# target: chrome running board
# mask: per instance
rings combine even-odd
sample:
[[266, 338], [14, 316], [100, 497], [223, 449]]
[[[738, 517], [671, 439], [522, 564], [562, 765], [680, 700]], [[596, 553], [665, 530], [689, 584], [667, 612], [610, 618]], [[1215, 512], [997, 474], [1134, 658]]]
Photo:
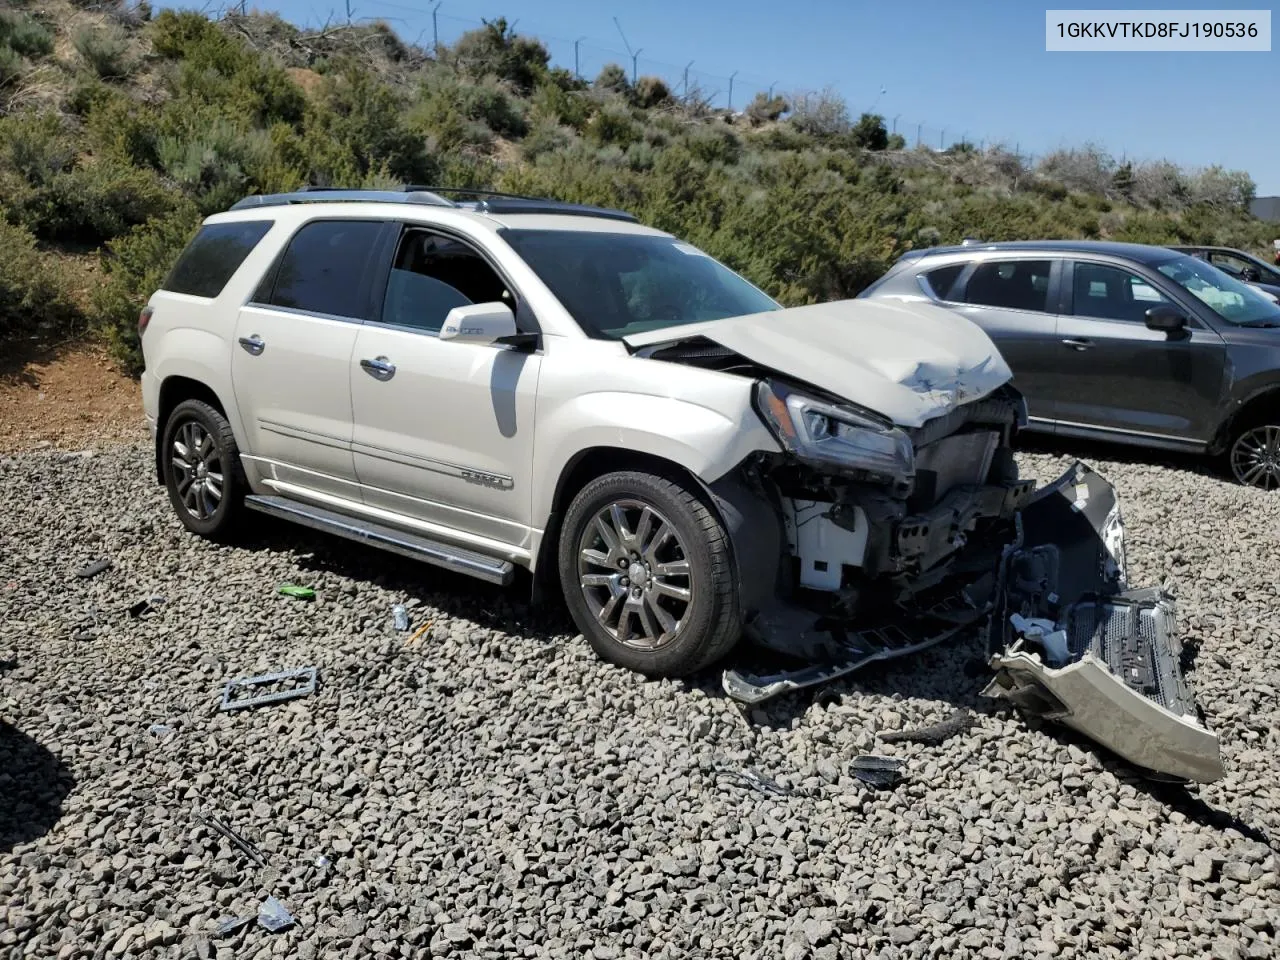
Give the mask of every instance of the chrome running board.
[[514, 576], [515, 568], [513, 563], [366, 520], [358, 519], [321, 507], [279, 496], [250, 495], [245, 498], [246, 506], [256, 511], [413, 559], [503, 586], [510, 584]]

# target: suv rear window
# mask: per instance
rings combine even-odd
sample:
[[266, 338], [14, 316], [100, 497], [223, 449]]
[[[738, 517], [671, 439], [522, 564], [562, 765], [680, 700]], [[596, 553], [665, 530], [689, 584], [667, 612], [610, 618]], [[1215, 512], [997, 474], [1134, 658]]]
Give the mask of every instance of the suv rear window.
[[208, 224], [202, 227], [180, 256], [160, 288], [166, 291], [209, 298], [218, 296], [227, 282], [272, 226], [272, 221], [242, 221], [231, 223]]

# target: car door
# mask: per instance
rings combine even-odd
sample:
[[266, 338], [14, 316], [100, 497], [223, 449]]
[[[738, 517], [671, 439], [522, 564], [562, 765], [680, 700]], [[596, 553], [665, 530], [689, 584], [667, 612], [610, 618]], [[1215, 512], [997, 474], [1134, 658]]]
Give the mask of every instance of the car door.
[[[1059, 322], [1059, 354], [1064, 388], [1059, 399], [1059, 433], [1076, 428], [1100, 429], [1138, 439], [1194, 443], [1210, 440], [1224, 373], [1225, 349], [1221, 337], [1198, 320], [1153, 274], [1112, 263], [1070, 260], [1063, 280], [1069, 303]], [[1189, 317], [1186, 330], [1171, 333], [1146, 327], [1146, 311], [1160, 305], [1174, 306]]]
[[1052, 431], [1056, 413], [1058, 382], [1056, 364], [1057, 286], [1060, 261], [1050, 258], [1012, 257], [980, 260], [971, 264], [953, 284], [946, 298], [952, 307], [987, 332], [1014, 374], [1013, 384], [1026, 398], [1032, 428]]
[[238, 316], [232, 364], [233, 388], [250, 442], [246, 458], [257, 462], [265, 479], [284, 494], [305, 496], [308, 492], [360, 500], [351, 447], [352, 431], [350, 364], [361, 322], [369, 315], [370, 287], [373, 277], [371, 251], [383, 225], [372, 221], [321, 220], [308, 222], [297, 231]]
[[350, 368], [354, 431], [353, 446], [355, 467], [366, 504], [425, 523], [428, 529], [461, 542], [527, 549], [531, 534], [530, 524], [534, 413], [541, 354], [509, 346], [442, 340], [437, 336], [451, 308], [476, 303], [503, 302], [515, 309], [525, 331], [532, 321], [512, 286], [476, 247], [457, 236], [413, 225], [404, 225], [385, 268], [376, 318], [360, 327]]

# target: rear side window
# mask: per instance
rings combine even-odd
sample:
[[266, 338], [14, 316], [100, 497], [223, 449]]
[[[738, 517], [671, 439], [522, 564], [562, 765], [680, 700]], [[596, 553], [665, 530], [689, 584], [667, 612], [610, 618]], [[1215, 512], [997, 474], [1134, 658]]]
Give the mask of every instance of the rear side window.
[[267, 302], [275, 306], [353, 319], [366, 319], [367, 305], [363, 281], [365, 270], [383, 225], [379, 221], [315, 221], [302, 227], [292, 239], [275, 269], [274, 287]]
[[272, 226], [272, 221], [243, 221], [231, 223], [208, 224], [202, 227], [180, 256], [162, 285], [162, 290], [195, 296], [211, 298], [218, 296], [228, 281]]
[[1047, 308], [1051, 261], [1015, 260], [984, 262], [976, 267], [966, 286], [963, 302], [1000, 308], [1045, 312]]
[[938, 268], [924, 273], [921, 278], [927, 292], [931, 294], [938, 299], [946, 299], [951, 288], [962, 272], [967, 264], [959, 263]]

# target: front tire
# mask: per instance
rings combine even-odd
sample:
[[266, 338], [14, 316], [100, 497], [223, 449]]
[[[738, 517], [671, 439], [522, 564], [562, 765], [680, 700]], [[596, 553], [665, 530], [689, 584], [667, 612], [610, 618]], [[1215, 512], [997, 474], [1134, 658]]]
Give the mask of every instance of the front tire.
[[607, 474], [589, 482], [575, 497], [564, 519], [559, 542], [559, 571], [564, 595], [573, 619], [595, 652], [604, 660], [650, 676], [683, 677], [707, 667], [727, 654], [740, 635], [742, 623], [728, 535], [716, 515], [701, 498], [683, 482], [642, 472], [625, 471]]
[[1227, 451], [1227, 464], [1234, 479], [1241, 484], [1269, 491], [1280, 489], [1280, 414], [1260, 419], [1251, 420], [1235, 432]]
[[161, 451], [161, 465], [170, 501], [179, 519], [188, 530], [209, 539], [224, 539], [233, 534], [243, 508], [243, 497], [247, 487], [234, 435], [225, 417], [209, 404], [198, 400], [187, 400], [176, 406], [165, 423]]

